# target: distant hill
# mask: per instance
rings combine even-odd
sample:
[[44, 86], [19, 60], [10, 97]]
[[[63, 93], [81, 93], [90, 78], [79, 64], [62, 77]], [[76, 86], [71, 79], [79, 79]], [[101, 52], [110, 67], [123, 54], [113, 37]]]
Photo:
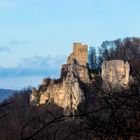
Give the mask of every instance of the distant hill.
[[16, 90], [6, 89], [0, 89], [0, 101], [1, 101], [7, 98], [12, 95], [12, 94], [16, 92]]

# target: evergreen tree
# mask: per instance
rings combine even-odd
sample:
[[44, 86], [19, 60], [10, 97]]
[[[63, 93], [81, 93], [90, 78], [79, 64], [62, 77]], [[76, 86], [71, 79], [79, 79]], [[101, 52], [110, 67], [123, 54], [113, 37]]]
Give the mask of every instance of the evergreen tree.
[[91, 70], [96, 70], [97, 68], [97, 56], [95, 47], [90, 47], [88, 59], [89, 63], [89, 66]]

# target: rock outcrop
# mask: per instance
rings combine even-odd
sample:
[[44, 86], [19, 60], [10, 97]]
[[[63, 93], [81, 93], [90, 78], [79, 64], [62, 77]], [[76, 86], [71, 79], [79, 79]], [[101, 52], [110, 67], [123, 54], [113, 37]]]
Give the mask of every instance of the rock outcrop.
[[36, 88], [32, 88], [32, 94], [30, 96], [30, 102], [35, 105], [38, 105], [38, 92]]
[[90, 83], [90, 77], [88, 72], [87, 61], [87, 46], [79, 43], [74, 43], [73, 52], [68, 58], [68, 63], [62, 66], [60, 79], [54, 80], [56, 79], [50, 79], [48, 78], [44, 79], [41, 85], [37, 91], [34, 87], [31, 95], [31, 99], [30, 99], [33, 104], [36, 105], [44, 104], [48, 102], [53, 102], [61, 107], [63, 107], [65, 111], [65, 113], [71, 113], [73, 114], [77, 109], [80, 103], [81, 103], [85, 100], [84, 96], [84, 92], [82, 89], [82, 83]]
[[123, 88], [128, 88], [129, 81], [130, 75], [130, 67], [129, 63], [122, 60], [112, 60], [108, 61], [104, 61], [102, 65], [102, 71], [101, 75], [103, 80], [103, 88], [107, 90], [113, 90], [111, 89], [119, 90]]
[[[78, 108], [78, 106], [86, 100], [90, 98], [93, 94], [94, 92], [98, 91], [95, 85], [99, 83], [97, 79], [103, 80], [103, 85], [101, 84], [98, 86], [102, 86], [104, 90], [111, 91], [113, 88], [113, 91], [118, 90], [125, 88], [128, 88], [129, 83], [130, 79], [130, 67], [129, 63], [122, 60], [116, 60], [104, 61], [102, 65], [102, 69], [101, 78], [98, 74], [94, 80], [94, 78], [90, 72], [89, 74], [89, 69], [87, 64], [88, 56], [87, 46], [79, 43], [74, 43], [73, 48], [73, 53], [68, 57], [67, 64], [62, 65], [61, 74], [59, 79], [52, 79], [48, 78], [44, 79], [42, 83], [38, 89], [33, 88], [32, 93], [30, 97], [30, 100], [32, 104], [37, 105], [45, 104], [49, 102], [52, 102], [63, 108], [64, 108], [66, 114], [69, 113], [75, 114], [74, 113]], [[87, 95], [89, 95], [90, 94], [89, 98]]]

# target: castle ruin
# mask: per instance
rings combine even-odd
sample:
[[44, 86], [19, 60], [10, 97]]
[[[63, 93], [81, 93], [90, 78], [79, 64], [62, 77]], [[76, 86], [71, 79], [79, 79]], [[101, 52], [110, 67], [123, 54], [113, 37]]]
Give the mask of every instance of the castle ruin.
[[[95, 92], [92, 87], [94, 86], [93, 81], [96, 82], [92, 76], [92, 73], [89, 73], [89, 69], [87, 64], [88, 62], [88, 49], [87, 45], [83, 45], [80, 43], [74, 43], [73, 46], [73, 51], [70, 55], [67, 60], [67, 64], [62, 65], [61, 74], [60, 78], [58, 79], [52, 79], [48, 78], [44, 79], [42, 83], [38, 89], [33, 88], [32, 93], [30, 97], [30, 101], [35, 105], [45, 104], [48, 102], [52, 102], [63, 108], [65, 110], [70, 113], [74, 113], [78, 108], [79, 104], [83, 103], [85, 100], [85, 93], [93, 93]], [[104, 61], [102, 64], [102, 72], [101, 77], [103, 81], [103, 85], [98, 85], [103, 87], [103, 89], [112, 89], [117, 87], [121, 89], [120, 87], [128, 88], [129, 80], [130, 74], [129, 76], [130, 68], [129, 63], [122, 60], [112, 60], [110, 61]]]
[[87, 58], [88, 54], [88, 49], [87, 45], [84, 45], [80, 43], [73, 43], [73, 53], [68, 57], [67, 64], [71, 64], [73, 61], [74, 60], [80, 65], [82, 65], [86, 66], [88, 62], [88, 56]]
[[37, 91], [34, 87], [31, 96], [31, 102], [36, 105], [45, 104], [48, 102], [52, 102], [64, 108], [65, 112], [67, 109], [67, 112], [72, 113], [77, 110], [79, 104], [84, 101], [85, 97], [84, 96], [84, 92], [81, 88], [81, 83], [89, 83], [90, 81], [87, 64], [88, 60], [88, 50], [87, 45], [83, 45], [80, 43], [74, 43], [73, 46], [73, 53], [68, 57], [67, 64], [62, 65], [61, 74], [60, 79], [51, 79], [47, 78], [43, 80], [43, 82]]

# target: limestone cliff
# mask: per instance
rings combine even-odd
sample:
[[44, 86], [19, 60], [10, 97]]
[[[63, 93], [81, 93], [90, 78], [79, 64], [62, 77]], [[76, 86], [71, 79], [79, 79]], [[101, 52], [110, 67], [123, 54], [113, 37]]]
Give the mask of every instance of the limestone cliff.
[[65, 111], [69, 113], [75, 113], [73, 112], [77, 110], [79, 104], [84, 101], [84, 92], [81, 87], [82, 83], [90, 83], [90, 77], [88, 72], [87, 61], [87, 47], [88, 46], [77, 43], [74, 43], [73, 50], [73, 52], [68, 58], [67, 64], [63, 65], [62, 66], [60, 79], [57, 80], [53, 79], [49, 79], [47, 78], [43, 80], [43, 82], [38, 90], [37, 91], [34, 87], [32, 90], [31, 99], [30, 99], [33, 104], [37, 105], [44, 104], [48, 102], [53, 102], [58, 105], [64, 108]]
[[103, 88], [107, 90], [116, 89], [121, 89], [121, 87], [126, 88], [128, 87], [130, 75], [129, 72], [130, 74], [130, 67], [129, 63], [122, 60], [111, 60], [109, 61], [104, 61], [102, 64], [102, 71], [101, 75], [103, 80]]
[[[32, 104], [37, 105], [45, 104], [49, 102], [52, 102], [65, 109], [65, 113], [71, 113], [73, 114], [78, 108], [79, 104], [84, 102], [88, 95], [92, 96], [95, 91], [97, 95], [99, 93], [100, 93], [97, 89], [95, 85], [99, 83], [97, 79], [103, 80], [103, 85], [99, 84], [98, 86], [103, 87], [103, 89], [110, 91], [113, 89], [117, 90], [117, 91], [123, 88], [127, 88], [129, 84], [130, 74], [130, 68], [129, 63], [122, 60], [116, 60], [104, 61], [102, 65], [102, 71], [101, 76], [99, 75], [91, 76], [93, 75], [89, 73], [89, 69], [87, 64], [88, 56], [88, 49], [86, 45], [82, 45], [81, 43], [74, 43], [73, 48], [73, 53], [68, 57], [67, 64], [62, 65], [61, 74], [59, 79], [52, 79], [48, 78], [44, 79], [42, 83], [38, 89], [33, 88], [32, 93], [30, 97], [30, 100]], [[88, 102], [89, 100], [92, 97], [88, 97]]]

